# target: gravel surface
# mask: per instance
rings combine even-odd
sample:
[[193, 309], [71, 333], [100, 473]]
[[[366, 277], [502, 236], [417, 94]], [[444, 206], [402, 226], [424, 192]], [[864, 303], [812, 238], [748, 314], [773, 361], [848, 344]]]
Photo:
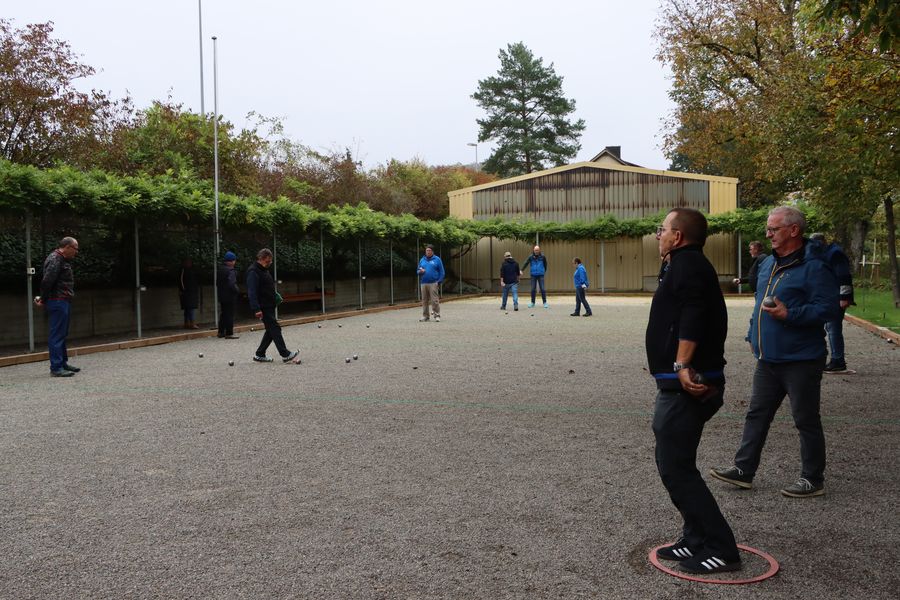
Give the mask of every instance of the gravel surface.
[[[679, 520], [656, 474], [650, 420], [655, 386], [646, 371], [643, 344], [649, 298], [592, 298], [593, 318], [571, 318], [572, 297], [551, 297], [551, 307], [502, 312], [496, 299], [449, 302], [442, 307], [442, 323], [418, 323], [419, 310], [400, 310], [285, 328], [288, 345], [301, 351], [302, 365], [259, 364], [249, 361], [262, 332], [244, 333], [239, 340], [206, 339], [79, 357], [83, 372], [70, 379], [49, 378], [46, 363], [0, 368], [0, 598], [674, 598], [895, 598], [900, 581], [894, 561], [900, 537], [897, 507], [900, 448], [900, 350], [855, 327], [845, 326], [848, 362], [859, 374], [827, 376], [823, 384], [823, 410], [829, 455], [825, 498], [785, 499], [778, 490], [799, 475], [799, 443], [786, 405], [775, 419], [752, 492], [709, 482], [740, 542], [770, 553], [782, 564], [778, 576], [751, 586], [698, 584], [669, 577], [648, 564], [649, 548], [677, 537]], [[750, 306], [745, 299], [731, 299], [727, 404], [707, 427], [699, 457], [700, 469], [730, 464], [739, 440], [754, 360], [743, 342]], [[765, 563], [748, 555], [742, 576], [762, 574]]]

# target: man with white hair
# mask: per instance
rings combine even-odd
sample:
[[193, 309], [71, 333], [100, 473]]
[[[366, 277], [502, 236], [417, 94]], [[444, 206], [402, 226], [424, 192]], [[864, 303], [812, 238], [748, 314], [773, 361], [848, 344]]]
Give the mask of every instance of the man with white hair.
[[731, 467], [711, 469], [710, 476], [744, 489], [750, 489], [759, 464], [770, 425], [785, 395], [789, 396], [793, 420], [800, 436], [801, 474], [796, 482], [783, 488], [780, 492], [787, 497], [803, 498], [823, 495], [826, 452], [820, 412], [821, 382], [827, 352], [824, 336], [824, 324], [839, 314], [837, 281], [831, 267], [824, 261], [824, 247], [803, 237], [806, 224], [804, 216], [797, 208], [784, 206], [773, 209], [768, 216], [765, 236], [771, 241], [772, 253], [759, 267], [759, 284], [747, 338], [758, 361], [754, 373], [749, 407], [746, 415], [742, 440]]

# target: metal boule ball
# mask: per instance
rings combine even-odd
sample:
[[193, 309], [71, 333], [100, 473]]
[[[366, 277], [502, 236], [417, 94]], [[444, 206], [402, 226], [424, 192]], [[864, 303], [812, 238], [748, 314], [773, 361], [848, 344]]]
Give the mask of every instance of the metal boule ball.
[[694, 383], [702, 385], [706, 385], [708, 382], [707, 378], [702, 374], [700, 373], [695, 373], [692, 379]]
[[762, 304], [763, 306], [768, 308], [772, 308], [776, 307], [776, 304], [774, 296], [767, 296], [763, 299]]
[[203, 358], [204, 356], [204, 354], [202, 353], [200, 353], [198, 354], [199, 358]]
[[231, 360], [229, 362], [228, 360], [228, 365], [233, 367], [234, 366], [234, 362], [235, 361]]
[[347, 357], [346, 359], [345, 357], [345, 362], [348, 363], [352, 362], [351, 361], [351, 358]]
[[352, 360], [358, 360], [358, 354], [354, 354], [352, 358], [354, 359]]

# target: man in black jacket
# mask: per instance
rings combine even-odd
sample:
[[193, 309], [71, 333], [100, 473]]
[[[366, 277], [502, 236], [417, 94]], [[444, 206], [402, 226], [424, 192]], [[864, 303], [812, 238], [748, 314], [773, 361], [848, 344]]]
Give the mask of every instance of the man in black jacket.
[[235, 268], [236, 258], [235, 253], [229, 251], [225, 253], [223, 263], [219, 265], [216, 284], [220, 310], [218, 333], [218, 338], [239, 339], [233, 334], [235, 305], [239, 292]]
[[755, 294], [757, 287], [757, 281], [759, 265], [768, 255], [763, 252], [763, 244], [759, 241], [755, 240], [750, 242], [749, 247], [749, 251], [751, 256], [754, 260], [750, 267], [747, 278], [737, 278], [733, 279], [733, 283], [737, 285], [744, 284], [749, 284], [750, 290]]
[[702, 251], [707, 235], [707, 220], [699, 210], [676, 208], [669, 212], [657, 233], [662, 264], [658, 287], [653, 298], [646, 335], [646, 350], [650, 371], [656, 380], [658, 390], [653, 419], [653, 429], [656, 440], [656, 463], [663, 483], [684, 521], [681, 540], [656, 552], [659, 559], [679, 561], [678, 569], [693, 573], [713, 573], [741, 569], [741, 562], [733, 533], [696, 466], [696, 455], [704, 425], [723, 405], [724, 385], [724, 344], [727, 334], [727, 312], [716, 272]]
[[51, 375], [55, 377], [71, 377], [81, 369], [68, 363], [66, 340], [69, 331], [70, 305], [74, 295], [74, 276], [71, 261], [78, 255], [79, 245], [74, 237], [64, 237], [60, 241], [57, 249], [50, 253], [44, 261], [42, 271], [41, 294], [34, 301], [37, 306], [46, 308], [48, 315], [48, 348]]
[[273, 252], [267, 248], [262, 248], [257, 255], [257, 260], [247, 269], [246, 282], [249, 302], [251, 309], [257, 318], [263, 321], [265, 333], [253, 358], [257, 362], [273, 362], [272, 358], [266, 356], [267, 349], [273, 341], [282, 359], [286, 363], [296, 359], [298, 351], [291, 352], [287, 348], [281, 332], [281, 327], [276, 318], [275, 311], [277, 305], [275, 283], [268, 269], [273, 261]]
[[521, 270], [511, 253], [507, 251], [504, 255], [504, 261], [501, 266], [500, 271], [500, 281], [502, 289], [502, 293], [501, 310], [507, 310], [508, 294], [512, 291], [514, 311], [518, 311], [518, 292], [519, 278], [521, 274]]

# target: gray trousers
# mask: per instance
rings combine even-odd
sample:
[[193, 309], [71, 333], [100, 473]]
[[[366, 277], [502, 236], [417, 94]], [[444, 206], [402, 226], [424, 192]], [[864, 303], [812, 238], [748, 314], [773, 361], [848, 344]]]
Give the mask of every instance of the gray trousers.
[[[440, 317], [440, 308], [439, 287], [439, 283], [426, 283], [421, 285], [421, 293], [424, 318], [430, 318], [433, 313], [433, 317]], [[429, 311], [430, 304], [430, 313]]]

